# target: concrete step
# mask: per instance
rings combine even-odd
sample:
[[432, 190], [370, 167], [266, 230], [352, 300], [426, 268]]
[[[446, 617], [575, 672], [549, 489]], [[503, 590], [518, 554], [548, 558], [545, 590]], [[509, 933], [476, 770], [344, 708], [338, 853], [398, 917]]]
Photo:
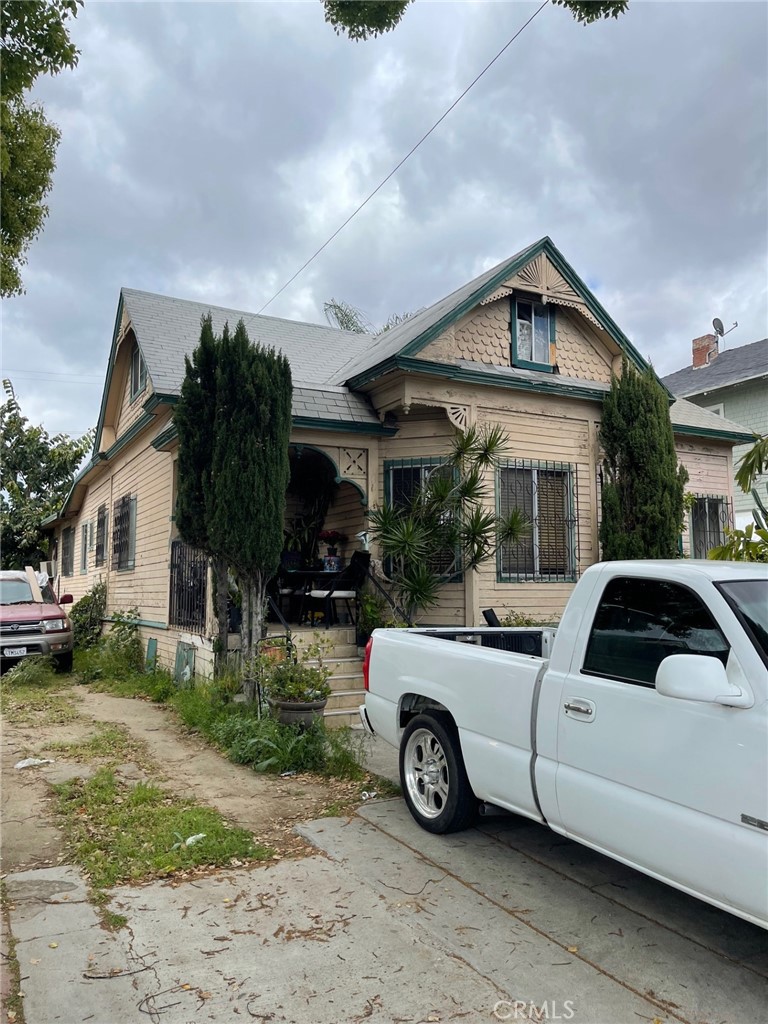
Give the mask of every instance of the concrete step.
[[340, 691], [334, 691], [330, 696], [326, 708], [326, 716], [329, 711], [344, 710], [354, 710], [356, 713], [359, 706], [364, 702], [365, 696], [365, 692], [363, 688]]
[[[335, 657], [323, 658], [323, 665], [331, 674], [331, 685], [333, 685], [333, 679], [337, 679], [349, 677], [358, 678], [362, 679], [362, 659], [356, 656], [352, 657], [340, 658]], [[317, 661], [309, 660], [307, 665], [317, 665]]]
[[[291, 637], [294, 644], [298, 647], [303, 648], [315, 642], [329, 642], [334, 645], [356, 645], [356, 631], [354, 626], [336, 626], [326, 629], [319, 626], [312, 627], [302, 626], [291, 626]], [[269, 633], [273, 635], [283, 633], [282, 628], [275, 628], [275, 624], [270, 624]]]
[[327, 706], [324, 715], [324, 720], [327, 726], [331, 728], [344, 727], [346, 726], [354, 728], [360, 724], [360, 719], [357, 707], [346, 709], [329, 709]]

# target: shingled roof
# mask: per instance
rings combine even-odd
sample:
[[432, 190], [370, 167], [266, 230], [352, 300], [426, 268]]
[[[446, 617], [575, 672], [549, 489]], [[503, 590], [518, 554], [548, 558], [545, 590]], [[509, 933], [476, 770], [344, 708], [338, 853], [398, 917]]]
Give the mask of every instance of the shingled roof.
[[759, 341], [724, 351], [705, 366], [695, 368], [688, 366], [663, 378], [663, 382], [673, 394], [683, 397], [698, 395], [736, 384], [768, 376], [768, 338]]
[[233, 330], [239, 320], [243, 320], [251, 340], [279, 350], [288, 358], [295, 384], [304, 382], [308, 385], [334, 385], [339, 367], [375, 341], [372, 336], [339, 330], [332, 327], [259, 315], [246, 311], [216, 306], [203, 302], [182, 299], [126, 288], [121, 289], [121, 300], [130, 319], [155, 390], [163, 394], [178, 394], [185, 374], [184, 355], [191, 355], [199, 340], [201, 317], [211, 312], [215, 332], [220, 333], [227, 322]]

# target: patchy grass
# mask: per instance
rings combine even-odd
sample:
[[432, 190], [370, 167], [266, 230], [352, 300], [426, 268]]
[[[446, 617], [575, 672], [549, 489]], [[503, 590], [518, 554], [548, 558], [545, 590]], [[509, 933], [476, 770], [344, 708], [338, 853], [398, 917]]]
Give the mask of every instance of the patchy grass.
[[23, 999], [20, 993], [22, 991], [20, 969], [17, 953], [18, 941], [10, 933], [8, 915], [8, 907], [9, 901], [5, 883], [0, 879], [0, 912], [3, 916], [3, 931], [7, 938], [7, 958], [4, 964], [4, 968], [7, 973], [7, 993], [2, 1003], [3, 1019], [11, 1024], [25, 1024], [25, 1017]]
[[145, 744], [134, 737], [125, 726], [95, 722], [96, 731], [84, 740], [68, 742], [55, 742], [48, 745], [46, 749], [60, 753], [65, 757], [83, 763], [103, 763], [109, 766], [131, 761], [147, 764], [148, 756]]
[[3, 674], [0, 698], [0, 709], [7, 721], [14, 724], [44, 726], [65, 724], [77, 720], [80, 716], [76, 708], [74, 697], [70, 691], [71, 679], [66, 676], [56, 675], [48, 658], [28, 658], [18, 664]]
[[[203, 866], [243, 865], [249, 862], [266, 859], [272, 855], [271, 849], [255, 844], [251, 835], [245, 830], [231, 826], [216, 811], [167, 794], [154, 785], [141, 783], [131, 787], [121, 783], [109, 769], [103, 768], [89, 781], [76, 780], [54, 787], [58, 795], [67, 844], [74, 859], [86, 872], [94, 889], [99, 890], [121, 883], [144, 881]], [[188, 847], [184, 841], [202, 833], [206, 836]]]

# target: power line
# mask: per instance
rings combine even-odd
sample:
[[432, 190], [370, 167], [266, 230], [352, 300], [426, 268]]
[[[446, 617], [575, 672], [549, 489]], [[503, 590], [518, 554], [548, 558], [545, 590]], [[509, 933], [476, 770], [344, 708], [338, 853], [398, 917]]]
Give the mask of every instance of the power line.
[[254, 316], [260, 315], [316, 258], [340, 233], [398, 171], [477, 83], [548, 4], [550, 0], [545, 0], [540, 6], [516, 32], [430, 128], [365, 199], [359, 205], [333, 233], [261, 308]]
[[27, 376], [40, 376], [60, 378], [66, 377], [103, 382], [103, 376], [90, 375], [67, 372], [51, 371], [44, 370], [39, 371], [17, 368], [2, 368], [2, 375], [8, 375], [13, 374]]

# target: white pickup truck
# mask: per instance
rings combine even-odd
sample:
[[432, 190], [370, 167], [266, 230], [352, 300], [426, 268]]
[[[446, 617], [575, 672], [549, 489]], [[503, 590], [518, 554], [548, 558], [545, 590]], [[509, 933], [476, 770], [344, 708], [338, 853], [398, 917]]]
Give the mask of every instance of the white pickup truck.
[[600, 563], [589, 568], [576, 585], [557, 630], [475, 629], [388, 629], [375, 631], [366, 650], [363, 725], [399, 749], [402, 789], [411, 814], [427, 830], [440, 834], [470, 826], [478, 812], [502, 809], [545, 823], [555, 831], [756, 924], [768, 928], [768, 565], [681, 560]]

